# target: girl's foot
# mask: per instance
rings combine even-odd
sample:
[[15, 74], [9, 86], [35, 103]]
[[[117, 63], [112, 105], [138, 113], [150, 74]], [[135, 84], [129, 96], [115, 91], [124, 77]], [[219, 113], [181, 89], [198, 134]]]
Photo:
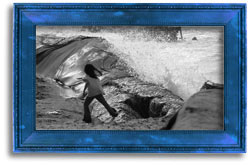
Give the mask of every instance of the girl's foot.
[[112, 110], [112, 112], [110, 113], [112, 117], [117, 117], [118, 116], [118, 112], [113, 108], [111, 108]]
[[87, 123], [91, 123], [92, 122], [91, 119], [87, 119], [83, 118], [82, 122], [83, 121]]

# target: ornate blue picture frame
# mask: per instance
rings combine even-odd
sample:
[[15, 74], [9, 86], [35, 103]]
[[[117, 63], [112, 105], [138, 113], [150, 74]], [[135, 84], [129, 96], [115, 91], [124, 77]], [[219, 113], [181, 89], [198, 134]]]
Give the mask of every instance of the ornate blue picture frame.
[[[85, 152], [89, 153], [94, 152], [124, 152], [157, 153], [242, 153], [246, 152], [246, 73], [246, 4], [14, 4], [14, 12], [13, 67], [13, 152]], [[150, 26], [224, 26], [224, 130], [198, 131], [184, 130], [180, 131], [172, 130], [149, 131], [83, 130], [36, 130], [35, 123], [36, 125], [36, 102], [35, 98], [36, 84], [36, 80], [35, 76], [36, 70], [36, 26], [65, 26], [68, 25], [73, 26], [80, 25], [107, 25]]]

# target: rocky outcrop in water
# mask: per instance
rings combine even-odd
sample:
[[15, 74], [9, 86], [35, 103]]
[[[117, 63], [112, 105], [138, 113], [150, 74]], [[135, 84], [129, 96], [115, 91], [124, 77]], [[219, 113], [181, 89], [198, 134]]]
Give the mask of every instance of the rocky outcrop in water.
[[[50, 124], [50, 129], [126, 129], [161, 129], [183, 105], [183, 100], [168, 90], [159, 85], [144, 81], [139, 78], [138, 74], [116, 55], [108, 51], [109, 43], [101, 38], [78, 37], [67, 39], [59, 39], [56, 37], [47, 38], [47, 40], [40, 38], [39, 47], [37, 51], [37, 76], [46, 77], [57, 80], [48, 82], [41, 78], [37, 78], [37, 126], [41, 129], [49, 128], [42, 123]], [[86, 125], [81, 121], [82, 115], [82, 101], [76, 98], [66, 99], [59, 95], [50, 95], [51, 92], [63, 91], [65, 87], [70, 88], [73, 92], [77, 88], [75, 84], [79, 84], [76, 78], [84, 75], [81, 70], [86, 63], [91, 63], [104, 73], [101, 78], [104, 88], [106, 101], [120, 113], [110, 124], [111, 117], [103, 106], [98, 101], [93, 101], [90, 107], [93, 119], [100, 123], [110, 123], [104, 127], [90, 127]], [[52, 125], [43, 120], [52, 115], [63, 118], [53, 119]], [[74, 62], [65, 64], [65, 61], [73, 56], [77, 57]], [[68, 76], [69, 70], [76, 74]], [[59, 81], [63, 83], [64, 87], [55, 82]], [[66, 116], [68, 124], [65, 124], [65, 116]], [[53, 99], [57, 100], [56, 106]], [[48, 90], [47, 87], [54, 90]], [[50, 108], [50, 106], [55, 107], [57, 108]]]
[[224, 122], [223, 97], [223, 92], [224, 92], [222, 84], [217, 84], [210, 82], [206, 82], [203, 86], [200, 91], [189, 98], [185, 103], [182, 109], [177, 113], [174, 116], [167, 124], [163, 129], [180, 130], [222, 130], [224, 126]]
[[[113, 81], [113, 83], [118, 85], [112, 85], [104, 86], [104, 90], [107, 94], [105, 97], [112, 107], [113, 106], [116, 110], [120, 111], [119, 116], [114, 120], [118, 123], [127, 121], [131, 116], [133, 119], [137, 118], [162, 117], [167, 115], [169, 111], [173, 110], [177, 112], [181, 108], [183, 103], [182, 99], [166, 89], [157, 85], [145, 82], [142, 81], [133, 77], [126, 77], [124, 78], [120, 78]], [[96, 101], [92, 106], [94, 116], [98, 116], [94, 114], [97, 113], [104, 122], [109, 115], [105, 109], [101, 104]]]

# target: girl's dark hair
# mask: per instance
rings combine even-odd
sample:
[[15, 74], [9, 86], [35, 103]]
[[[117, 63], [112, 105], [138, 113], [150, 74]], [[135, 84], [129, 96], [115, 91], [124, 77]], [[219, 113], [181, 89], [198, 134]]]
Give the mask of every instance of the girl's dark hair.
[[85, 67], [84, 72], [89, 76], [93, 78], [96, 78], [97, 80], [97, 76], [95, 72], [96, 71], [101, 75], [103, 74], [91, 64], [87, 64]]

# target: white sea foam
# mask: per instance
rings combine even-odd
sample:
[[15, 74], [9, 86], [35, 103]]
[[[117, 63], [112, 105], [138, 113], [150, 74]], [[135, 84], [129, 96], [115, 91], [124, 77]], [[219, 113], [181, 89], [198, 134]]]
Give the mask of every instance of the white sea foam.
[[[165, 37], [162, 36], [149, 37], [146, 31], [142, 30], [140, 32], [140, 27], [124, 32], [114, 31], [116, 32], [105, 31], [93, 33], [78, 27], [70, 28], [65, 27], [61, 28], [56, 27], [54, 28], [50, 28], [50, 32], [58, 36], [69, 37], [75, 35], [92, 36], [96, 36], [104, 38], [111, 44], [109, 51], [113, 52], [124, 60], [139, 74], [141, 79], [158, 84], [163, 86], [185, 99], [186, 99], [199, 90], [202, 85], [207, 79], [217, 83], [224, 83], [223, 74], [224, 76], [224, 58], [223, 27], [183, 27], [183, 33], [184, 39], [176, 42], [169, 42], [158, 40]], [[44, 29], [39, 29], [38, 34], [47, 33], [49, 32]], [[197, 40], [192, 40], [193, 36], [197, 38]]]

